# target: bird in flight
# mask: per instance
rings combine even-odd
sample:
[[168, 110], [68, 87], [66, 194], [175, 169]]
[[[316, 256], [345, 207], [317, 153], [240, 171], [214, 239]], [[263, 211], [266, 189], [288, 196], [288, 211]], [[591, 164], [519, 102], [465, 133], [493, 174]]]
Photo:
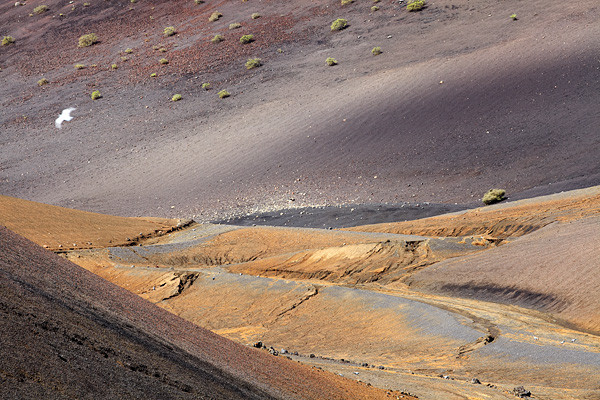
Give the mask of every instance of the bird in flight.
[[63, 121], [70, 121], [74, 118], [69, 114], [77, 108], [70, 108], [64, 109], [58, 118], [56, 119], [55, 124], [58, 129], [61, 129]]

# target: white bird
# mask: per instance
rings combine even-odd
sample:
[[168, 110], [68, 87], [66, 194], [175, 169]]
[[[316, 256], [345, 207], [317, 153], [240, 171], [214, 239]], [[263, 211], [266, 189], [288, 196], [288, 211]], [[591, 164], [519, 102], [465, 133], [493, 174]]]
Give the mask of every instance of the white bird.
[[76, 109], [71, 107], [63, 110], [60, 116], [56, 119], [55, 124], [58, 129], [61, 129], [62, 123], [65, 121], [70, 121], [74, 118], [69, 114]]

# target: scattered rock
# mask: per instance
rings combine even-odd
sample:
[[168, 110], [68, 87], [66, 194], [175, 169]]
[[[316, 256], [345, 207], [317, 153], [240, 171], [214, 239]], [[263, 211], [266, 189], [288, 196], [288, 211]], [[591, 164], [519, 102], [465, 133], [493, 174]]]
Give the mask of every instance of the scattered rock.
[[263, 347], [263, 343], [260, 341], [257, 342], [253, 344], [255, 345], [252, 345], [256, 348], [261, 348]]
[[385, 367], [381, 365], [377, 367], [378, 369], [383, 370], [385, 369]]
[[312, 354], [312, 352], [309, 356], [309, 358], [315, 358], [315, 354]]
[[529, 397], [531, 396], [531, 392], [527, 390], [522, 386], [518, 386], [520, 387], [515, 387], [513, 390], [513, 394], [518, 397], [520, 398]]
[[482, 383], [478, 380], [480, 379], [474, 378], [472, 380], [471, 378], [471, 383], [474, 384], [480, 384]]

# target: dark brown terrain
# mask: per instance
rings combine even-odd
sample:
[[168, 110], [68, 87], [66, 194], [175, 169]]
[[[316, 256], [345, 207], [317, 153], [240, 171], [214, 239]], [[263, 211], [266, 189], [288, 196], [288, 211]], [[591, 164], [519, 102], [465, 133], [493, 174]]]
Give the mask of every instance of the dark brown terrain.
[[[600, 183], [599, 100], [600, 87], [599, 6], [595, 0], [572, 2], [532, 0], [430, 2], [424, 11], [409, 14], [399, 2], [380, 1], [380, 11], [370, 12], [371, 2], [362, 0], [343, 7], [337, 1], [225, 1], [204, 3], [163, 1], [130, 3], [114, 0], [81, 4], [50, 0], [48, 13], [29, 17], [38, 0], [19, 7], [7, 2], [0, 7], [2, 33], [16, 37], [14, 45], [0, 47], [0, 79], [2, 83], [0, 193], [52, 204], [127, 216], [192, 217], [206, 221], [227, 215], [297, 206], [367, 203], [436, 202], [471, 204], [492, 186], [504, 187], [513, 199]], [[75, 119], [59, 131], [52, 125], [61, 109], [76, 106]], [[88, 48], [77, 48], [77, 37], [94, 31], [101, 41]], [[340, 17], [348, 19], [350, 27], [340, 32], [330, 32], [330, 21]], [[261, 57], [263, 67], [245, 70], [247, 57]], [[242, 46], [237, 39], [245, 33], [255, 34], [255, 42]], [[224, 13], [219, 22], [207, 22], [214, 10]], [[175, 26], [177, 35], [164, 38], [164, 27]], [[220, 45], [208, 41], [218, 32], [226, 38]], [[220, 100], [215, 92], [226, 88], [233, 96]], [[340, 65], [327, 68], [325, 58], [336, 57]], [[90, 92], [99, 89], [104, 98], [92, 102]], [[374, 57], [369, 50], [380, 45], [384, 53]], [[183, 101], [169, 102], [175, 92], [183, 94]], [[51, 83], [39, 88], [36, 83], [43, 76]], [[241, 29], [228, 30], [231, 22], [241, 22]], [[202, 90], [202, 82], [211, 82], [213, 90]], [[84, 63], [88, 68], [76, 71], [75, 63]], [[163, 57], [169, 60], [168, 66], [157, 63]], [[255, 11], [262, 17], [250, 19]]]

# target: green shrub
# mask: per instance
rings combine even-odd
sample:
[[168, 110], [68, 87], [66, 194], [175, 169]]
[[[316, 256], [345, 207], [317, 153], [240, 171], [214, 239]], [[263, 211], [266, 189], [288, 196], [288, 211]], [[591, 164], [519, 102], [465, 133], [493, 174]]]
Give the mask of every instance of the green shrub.
[[340, 18], [338, 19], [337, 19], [333, 22], [332, 23], [330, 27], [331, 29], [331, 31], [339, 31], [344, 29], [348, 27], [348, 22], [346, 19], [342, 19]]
[[261, 60], [260, 58], [250, 58], [252, 59], [248, 59], [248, 60], [245, 64], [245, 65], [248, 70], [251, 69], [259, 67], [262, 65]]
[[167, 49], [163, 47], [159, 49], [159, 51], [165, 53], [163, 52], [167, 52]]
[[374, 6], [371, 7], [371, 11], [374, 12], [378, 11], [380, 9], [379, 7], [374, 5]]
[[50, 82], [45, 78], [43, 78], [37, 81], [38, 86], [42, 86], [47, 84]]
[[247, 44], [253, 41], [254, 41], [252, 33], [247, 35], [243, 35], [240, 39], [240, 43], [245, 44]]
[[182, 95], [180, 94], [175, 94], [174, 96], [173, 94], [171, 101], [175, 102], [178, 101], [182, 99]]
[[214, 22], [218, 20], [222, 17], [222, 13], [218, 12], [213, 12], [209, 18], [210, 23], [211, 22]]
[[165, 37], [167, 37], [175, 35], [176, 31], [174, 27], [172, 26], [171, 26], [164, 28], [164, 29], [163, 33]]
[[83, 69], [87, 67], [83, 64], [75, 64], [75, 69]]
[[232, 23], [229, 25], [229, 29], [231, 30], [241, 28], [242, 25], [240, 23], [234, 22], [236, 23]]
[[112, 63], [111, 68], [114, 70], [118, 69], [118, 65], [117, 64], [113, 64]]
[[331, 57], [328, 57], [326, 60], [327, 65], [332, 66], [336, 65], [338, 64], [337, 60]]
[[195, 0], [195, 4], [203, 4], [204, 2], [204, 0]]
[[79, 38], [79, 42], [78, 47], [87, 47], [92, 45], [98, 42], [98, 38], [95, 33], [92, 33], [83, 35]]
[[211, 40], [212, 43], [219, 43], [224, 40], [223, 36], [219, 34], [216, 34]]
[[159, 60], [160, 63], [164, 65], [168, 64], [170, 62], [167, 59], [163, 58]]
[[86, 2], [82, 4], [84, 5], [82, 6], [86, 7], [90, 6], [90, 3], [88, 2]]
[[501, 201], [505, 199], [505, 190], [501, 189], [490, 189], [489, 191], [485, 193], [482, 199], [482, 202], [487, 205], [493, 204]]
[[229, 92], [225, 90], [222, 90], [218, 92], [218, 97], [222, 99], [230, 96], [230, 94]]
[[46, 5], [39, 5], [33, 9], [33, 12], [36, 14], [41, 14], [47, 11], [48, 11], [49, 7]]
[[407, 4], [406, 9], [407, 7], [407, 10], [412, 12], [414, 11], [418, 11], [422, 10], [425, 5], [425, 1], [423, 0], [416, 0]]
[[202, 83], [202, 89], [207, 90], [209, 90], [211, 85], [210, 84], [209, 82], [204, 82], [206, 83]]
[[341, 0], [341, 5], [347, 5], [353, 3], [354, 0]]
[[513, 13], [510, 17], [513, 21], [516, 21], [518, 19], [516, 14]]
[[15, 39], [11, 36], [4, 36], [1, 43], [2, 46], [5, 46], [13, 44], [15, 41]]
[[94, 100], [101, 98], [102, 96], [100, 92], [101, 91], [96, 90], [91, 93], [91, 97], [93, 101]]
[[258, 13], [253, 13], [252, 15], [251, 13], [251, 17], [252, 19], [256, 19], [260, 18], [261, 15]]
[[158, 75], [156, 73], [152, 73], [151, 72], [150, 77], [155, 77]]
[[373, 55], [378, 55], [382, 53], [381, 47], [374, 47], [371, 51]]
[[127, 54], [129, 54], [133, 53], [133, 50], [131, 48], [128, 48], [123, 51]]
[[124, 61], [122, 62], [128, 61], [128, 57], [126, 57], [123, 56], [119, 58], [122, 60], [120, 61]]

